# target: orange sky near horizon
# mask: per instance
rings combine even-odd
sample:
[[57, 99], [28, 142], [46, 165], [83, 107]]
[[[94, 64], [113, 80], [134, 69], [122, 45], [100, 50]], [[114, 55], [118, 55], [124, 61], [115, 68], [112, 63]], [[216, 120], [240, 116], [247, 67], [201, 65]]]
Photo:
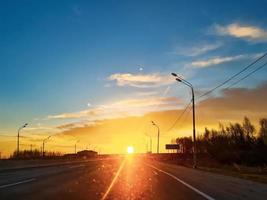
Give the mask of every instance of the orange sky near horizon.
[[[166, 143], [170, 143], [173, 138], [181, 136], [192, 136], [192, 111], [186, 113], [180, 122], [174, 128], [169, 131], [168, 130], [183, 111], [183, 109], [176, 110], [167, 110], [152, 112], [148, 112], [139, 116], [118, 117], [104, 120], [99, 120], [94, 123], [86, 124], [82, 124], [78, 121], [72, 123], [64, 124], [56, 127], [57, 132], [46, 144], [46, 149], [52, 151], [57, 151], [65, 153], [73, 153], [76, 141], [79, 140], [77, 144], [77, 149], [79, 150], [88, 148], [93, 149], [102, 153], [126, 153], [127, 146], [133, 146], [136, 153], [142, 153], [147, 151], [149, 146], [149, 136], [151, 136], [153, 141], [153, 152], [156, 152], [156, 141], [157, 129], [151, 123], [151, 119], [160, 126], [160, 151], [165, 153], [164, 146]], [[196, 108], [196, 122], [197, 134], [201, 134], [205, 127], [212, 128], [217, 128], [220, 121], [223, 125], [232, 122], [242, 122], [244, 116], [248, 116], [256, 127], [260, 118], [267, 117], [267, 107], [266, 103], [267, 97], [267, 84], [263, 84], [256, 88], [248, 89], [235, 89], [225, 90], [221, 96], [214, 97], [210, 97], [197, 103]], [[30, 149], [31, 143], [33, 149], [40, 149], [43, 140], [47, 135], [38, 135], [36, 130], [31, 130], [30, 127], [24, 129], [21, 133], [21, 149]], [[2, 138], [0, 142], [2, 156], [7, 156], [11, 154], [16, 147], [16, 137], [14, 133], [14, 137]]]

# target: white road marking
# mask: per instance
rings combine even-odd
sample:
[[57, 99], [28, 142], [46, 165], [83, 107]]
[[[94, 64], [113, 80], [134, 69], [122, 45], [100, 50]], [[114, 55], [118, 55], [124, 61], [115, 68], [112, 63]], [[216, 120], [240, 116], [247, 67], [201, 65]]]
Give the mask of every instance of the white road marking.
[[157, 170], [158, 171], [163, 173], [171, 177], [177, 181], [181, 183], [187, 187], [194, 191], [208, 200], [215, 200], [214, 198], [208, 195], [194, 187], [184, 181], [173, 175], [169, 173], [154, 166], [149, 164], [146, 164], [149, 166]]
[[86, 165], [79, 165], [77, 166], [71, 166], [69, 167], [70, 169], [75, 168], [84, 167]]
[[0, 189], [1, 189], [5, 188], [10, 187], [21, 184], [31, 182], [37, 180], [34, 178], [30, 179], [29, 179], [22, 181], [21, 181], [14, 183], [2, 185], [1, 184]]

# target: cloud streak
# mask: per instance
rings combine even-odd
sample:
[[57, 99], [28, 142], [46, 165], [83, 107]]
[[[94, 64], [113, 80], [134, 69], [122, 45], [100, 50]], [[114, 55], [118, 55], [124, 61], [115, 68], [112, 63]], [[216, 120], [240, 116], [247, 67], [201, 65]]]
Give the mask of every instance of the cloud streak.
[[173, 53], [177, 55], [189, 56], [192, 57], [202, 55], [214, 50], [215, 50], [221, 47], [222, 45], [222, 43], [216, 42], [218, 43], [210, 44], [205, 44], [196, 46], [191, 48], [179, 49], [174, 52]]
[[[226, 89], [222, 91], [222, 95], [217, 97], [213, 97], [206, 99], [202, 101], [198, 104], [198, 109], [199, 117], [205, 118], [210, 121], [216, 119], [220, 121], [228, 120], [236, 120], [237, 118], [242, 119], [246, 115], [250, 117], [258, 119], [266, 116], [267, 104], [266, 106], [267, 94], [266, 92], [267, 88], [267, 82], [266, 82], [254, 88], [249, 89], [247, 88], [238, 88]], [[208, 116], [212, 116], [212, 118], [208, 118]]]
[[259, 27], [246, 25], [241, 25], [237, 23], [233, 23], [225, 26], [218, 25], [215, 25], [214, 29], [216, 34], [223, 36], [232, 36], [232, 37], [244, 39], [248, 41], [253, 41], [257, 42], [262, 41], [267, 41], [267, 30], [263, 29]]
[[[95, 143], [103, 145], [104, 151], [109, 152], [122, 152], [126, 143], [127, 145], [130, 139], [131, 142], [139, 142], [140, 138], [144, 136], [144, 132], [146, 132], [153, 136], [157, 132], [150, 124], [150, 119], [155, 120], [159, 125], [163, 134], [162, 140], [166, 143], [170, 141], [171, 135], [174, 137], [188, 135], [192, 135], [191, 128], [192, 123], [191, 118], [191, 113], [186, 114], [183, 118], [170, 132], [166, 132], [173, 124], [177, 118], [184, 110], [175, 108], [174, 109], [155, 112], [149, 112], [142, 116], [118, 118], [105, 120], [95, 125], [87, 126], [81, 126], [77, 127], [76, 124], [68, 124], [63, 127], [62, 132], [63, 135], [73, 135]], [[209, 128], [217, 127], [219, 122], [224, 123], [241, 121], [244, 116], [248, 116], [257, 126], [258, 119], [266, 116], [267, 104], [266, 106], [267, 95], [266, 91], [267, 87], [267, 82], [255, 88], [248, 89], [244, 88], [227, 89], [223, 91], [222, 96], [211, 97], [199, 102], [196, 106], [196, 113], [197, 131], [202, 132], [207, 125]], [[106, 149], [107, 144], [113, 144], [112, 149]], [[165, 141], [163, 136], [167, 136]]]
[[239, 60], [245, 57], [243, 56], [245, 55], [237, 55], [237, 56], [221, 57], [216, 57], [205, 60], [203, 60], [193, 61], [191, 64], [192, 67], [199, 68], [204, 68], [228, 62]]
[[230, 62], [236, 61], [244, 59], [254, 59], [260, 56], [262, 54], [243, 54], [239, 55], [231, 56], [221, 57], [219, 56], [211, 58], [205, 60], [201, 60], [193, 61], [190, 65], [191, 67], [198, 68], [204, 68], [213, 66], [225, 63]]
[[158, 73], [148, 74], [139, 74], [121, 73], [115, 73], [117, 74], [113, 74], [108, 77], [108, 80], [113, 81], [115, 81], [118, 86], [128, 86], [140, 88], [145, 88], [158, 87], [166, 85], [168, 85], [174, 82], [170, 75], [163, 75]]
[[145, 98], [133, 99], [128, 99], [122, 100], [108, 104], [104, 105], [97, 106], [97, 107], [77, 112], [69, 113], [63, 113], [55, 115], [51, 115], [46, 118], [51, 120], [56, 119], [82, 119], [87, 120], [91, 123], [98, 120], [118, 118], [129, 116], [141, 116], [148, 112], [159, 110], [165, 110], [172, 109], [178, 106], [182, 103], [181, 100], [174, 97], [149, 97]]

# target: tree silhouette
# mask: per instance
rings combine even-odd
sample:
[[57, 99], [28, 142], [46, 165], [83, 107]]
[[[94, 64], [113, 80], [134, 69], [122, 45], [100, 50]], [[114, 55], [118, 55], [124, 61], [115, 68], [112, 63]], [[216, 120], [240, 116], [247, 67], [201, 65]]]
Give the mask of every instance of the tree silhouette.
[[[265, 118], [259, 120], [260, 127], [258, 135], [256, 135], [256, 130], [254, 125], [250, 122], [249, 118], [245, 116], [243, 120], [242, 124], [238, 123], [231, 123], [227, 126], [225, 126], [220, 123], [218, 129], [211, 129], [211, 130], [206, 127], [202, 135], [197, 138], [197, 145], [198, 149], [197, 153], [205, 154], [218, 161], [222, 163], [228, 164], [235, 163], [249, 165], [256, 165], [267, 164], [267, 119]], [[176, 142], [181, 145], [182, 149], [181, 153], [184, 154], [192, 153], [192, 137], [182, 137], [176, 139]]]
[[267, 144], [267, 119], [265, 118], [261, 119], [260, 119], [259, 123], [260, 125], [259, 136], [263, 141], [266, 146]]

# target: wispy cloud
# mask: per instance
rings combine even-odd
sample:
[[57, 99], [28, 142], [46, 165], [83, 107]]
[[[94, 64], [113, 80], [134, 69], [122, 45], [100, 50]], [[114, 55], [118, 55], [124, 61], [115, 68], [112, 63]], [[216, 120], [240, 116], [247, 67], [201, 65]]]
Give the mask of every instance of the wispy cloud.
[[117, 102], [110, 105], [105, 106], [103, 107], [113, 108], [111, 109], [116, 108], [121, 109], [119, 108], [136, 107], [146, 107], [158, 105], [167, 105], [165, 106], [176, 104], [182, 102], [180, 100], [174, 97], [159, 97], [157, 98], [151, 98], [133, 99], [128, 99], [120, 101]]
[[101, 122], [92, 121], [88, 121], [84, 120], [84, 121], [73, 122], [64, 124], [58, 125], [56, 128], [60, 130], [66, 130], [76, 128], [78, 128], [90, 126], [95, 126], [101, 124]]
[[210, 67], [216, 65], [222, 64], [228, 62], [236, 61], [244, 59], [254, 59], [260, 56], [262, 54], [243, 54], [239, 55], [223, 57], [218, 56], [216, 57], [210, 58], [205, 60], [201, 60], [193, 61], [190, 65], [191, 67], [198, 68], [203, 68]]
[[237, 56], [221, 57], [216, 57], [205, 60], [203, 60], [193, 61], [191, 64], [192, 67], [201, 68], [203, 68], [215, 65], [221, 64], [227, 62], [238, 60], [239, 60], [245, 56], [241, 55], [237, 55]]
[[94, 110], [92, 109], [88, 109], [90, 110], [86, 110], [78, 112], [68, 113], [64, 113], [56, 115], [50, 115], [46, 118], [51, 119], [73, 119], [80, 118], [88, 116], [95, 116], [96, 114]]
[[160, 93], [157, 91], [147, 91], [145, 92], [138, 92], [134, 94], [138, 97], [145, 97], [158, 95]]
[[184, 49], [178, 48], [173, 52], [172, 53], [177, 55], [190, 56], [190, 57], [202, 55], [209, 52], [217, 49], [221, 47], [222, 45], [222, 43], [216, 42], [218, 43], [210, 44], [204, 44], [189, 48], [182, 48]]
[[[136, 141], [140, 141], [140, 137], [144, 136], [144, 132], [147, 132], [150, 136], [157, 132], [152, 128], [148, 120], [149, 119], [155, 120], [160, 126], [162, 131], [169, 141], [171, 134], [175, 137], [189, 135], [191, 134], [191, 115], [185, 116], [181, 123], [174, 127], [171, 131], [167, 132], [179, 115], [183, 113], [183, 109], [177, 109], [153, 113], [148, 113], [141, 117], [129, 117], [118, 119], [105, 120], [100, 124], [93, 126], [76, 127], [73, 124], [65, 125], [70, 128], [60, 129], [65, 131], [61, 135], [72, 135], [80, 138], [84, 138], [84, 141], [96, 141], [96, 143], [102, 143], [105, 150], [107, 144], [112, 143], [115, 147], [120, 146], [119, 142], [124, 145], [131, 140], [131, 142]], [[232, 121], [240, 121], [244, 116], [248, 116], [255, 123], [258, 119], [266, 116], [266, 112], [267, 106], [266, 102], [267, 98], [267, 93], [265, 92], [267, 88], [267, 84], [250, 89], [242, 88], [228, 89], [223, 92], [222, 96], [210, 97], [200, 102], [196, 105], [198, 112], [197, 118], [198, 122], [198, 131], [203, 131], [206, 126], [213, 128], [218, 126], [218, 122], [227, 123], [227, 124]], [[164, 140], [164, 135], [162, 139]]]
[[51, 119], [81, 119], [86, 120], [92, 123], [92, 122], [100, 120], [107, 119], [119, 118], [129, 116], [140, 116], [148, 112], [160, 110], [166, 110], [175, 108], [182, 103], [181, 100], [174, 97], [150, 97], [146, 98], [128, 99], [122, 100], [105, 105], [101, 105], [94, 108], [72, 113], [63, 113], [55, 115], [51, 115], [46, 118]]
[[169, 75], [161, 74], [157, 73], [149, 74], [141, 74], [119, 73], [115, 73], [117, 74], [113, 74], [108, 77], [108, 80], [113, 81], [115, 81], [118, 86], [129, 86], [141, 88], [157, 87], [166, 85], [170, 84], [174, 82], [171, 76]]
[[237, 23], [233, 23], [225, 26], [219, 25], [215, 25], [214, 28], [216, 34], [221, 35], [231, 36], [236, 38], [240, 38], [244, 39], [248, 41], [267, 41], [267, 30], [264, 29], [259, 27], [246, 25], [241, 25]]

